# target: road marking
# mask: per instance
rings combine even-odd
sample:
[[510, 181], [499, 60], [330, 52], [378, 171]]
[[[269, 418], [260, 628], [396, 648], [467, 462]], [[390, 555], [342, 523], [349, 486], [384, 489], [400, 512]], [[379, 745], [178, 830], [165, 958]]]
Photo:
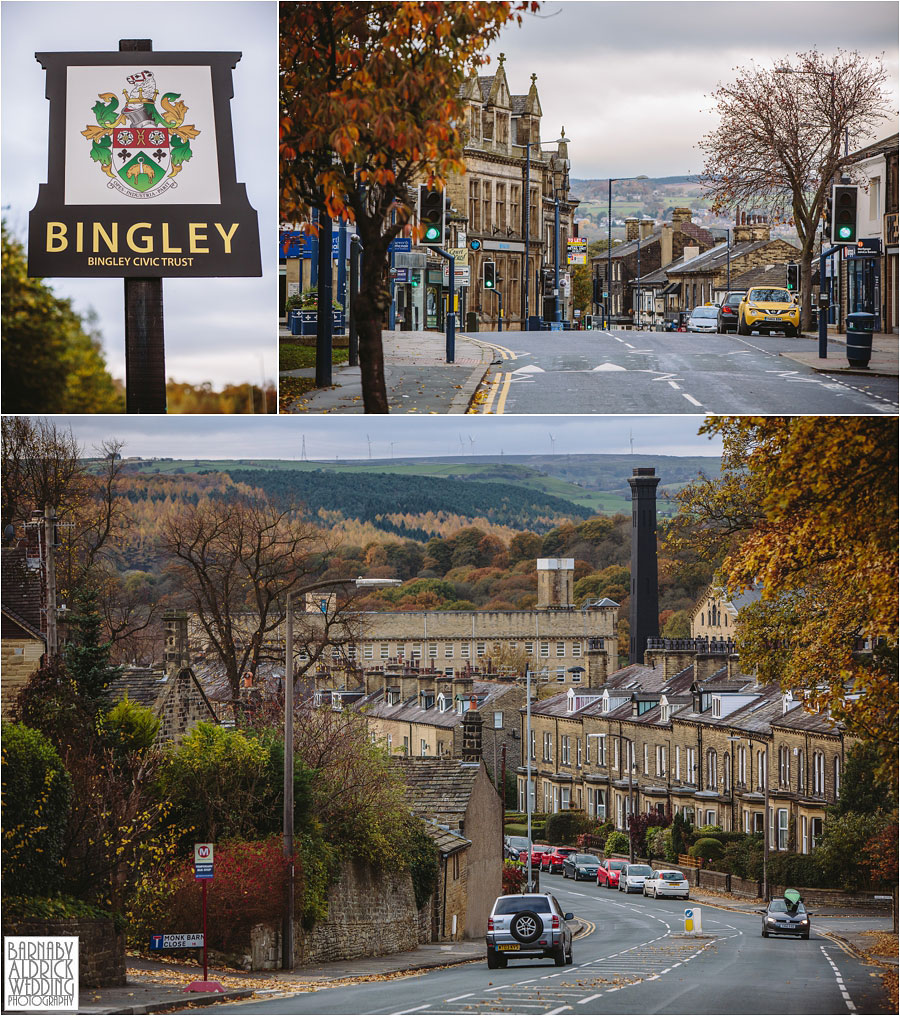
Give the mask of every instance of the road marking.
[[506, 401], [511, 381], [512, 375], [507, 373], [498, 399], [497, 406], [496, 415], [501, 415], [504, 413]]
[[599, 365], [592, 369], [592, 372], [624, 371], [627, 371], [627, 368], [608, 362]]
[[405, 1009], [397, 1011], [387, 1015], [390, 1016], [405, 1016], [405, 1014], [416, 1012], [430, 1007], [430, 1004], [426, 1004], [413, 1008]]
[[680, 390], [680, 385], [675, 382], [670, 380], [668, 383], [673, 389]]
[[850, 1012], [856, 1011], [856, 1007], [852, 1000], [846, 987], [839, 969], [826, 950], [824, 946], [820, 946], [821, 951], [832, 968], [835, 975], [837, 986], [843, 997], [846, 1005]]
[[566, 1005], [550, 1011], [545, 1016], [556, 1016], [556, 1015], [571, 1009], [571, 1006]]
[[490, 410], [500, 385], [502, 375], [499, 374], [488, 382], [487, 396], [480, 409], [481, 414], [489, 414]]
[[693, 397], [686, 393], [682, 393], [684, 398], [686, 399], [694, 405], [702, 408], [702, 404]]
[[470, 997], [472, 997], [474, 993], [468, 993], [443, 1000], [446, 1002], [444, 1003], [449, 1003]]
[[625, 343], [623, 339], [624, 344], [630, 349], [634, 349], [634, 346], [627, 342], [626, 341]]
[[522, 374], [527, 373], [545, 373], [544, 369], [536, 365], [530, 364], [515, 370], [514, 373]]
[[595, 994], [583, 999], [579, 1000], [577, 1004], [586, 1004], [591, 1002], [598, 998], [600, 998], [602, 993], [598, 994]]

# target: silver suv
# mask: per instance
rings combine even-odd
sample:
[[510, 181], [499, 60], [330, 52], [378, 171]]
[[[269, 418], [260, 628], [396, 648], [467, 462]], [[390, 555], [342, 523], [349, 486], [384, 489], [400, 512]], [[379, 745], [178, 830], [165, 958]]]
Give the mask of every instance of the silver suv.
[[490, 915], [486, 932], [487, 964], [490, 969], [506, 967], [510, 958], [553, 958], [558, 967], [573, 963], [572, 946], [572, 933], [567, 922], [573, 919], [573, 914], [563, 912], [556, 898], [550, 894], [518, 894], [498, 897]]

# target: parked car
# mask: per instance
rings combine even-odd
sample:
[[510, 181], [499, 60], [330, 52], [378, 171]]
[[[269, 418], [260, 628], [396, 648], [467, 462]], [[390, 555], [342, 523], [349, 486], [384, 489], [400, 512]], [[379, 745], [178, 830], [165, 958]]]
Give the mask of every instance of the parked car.
[[606, 859], [601, 863], [597, 873], [597, 885], [608, 888], [618, 888], [619, 880], [621, 872], [627, 867], [628, 862], [617, 859]]
[[532, 844], [531, 862], [532, 866], [537, 868], [543, 871], [541, 857], [552, 849], [546, 844]]
[[737, 332], [741, 335], [748, 335], [757, 330], [760, 334], [767, 334], [773, 331], [781, 331], [790, 338], [799, 334], [800, 316], [800, 309], [795, 296], [787, 289], [771, 287], [755, 287], [748, 290], [739, 307]]
[[543, 852], [540, 857], [539, 867], [541, 871], [549, 871], [549, 861], [551, 856], [555, 849], [554, 847], [550, 846], [543, 847]]
[[810, 915], [806, 910], [802, 901], [793, 905], [787, 900], [783, 898], [778, 898], [770, 901], [767, 908], [758, 912], [762, 915], [762, 926], [761, 933], [762, 937], [768, 937], [772, 935], [794, 935], [808, 940], [810, 933]]
[[601, 862], [599, 858], [591, 854], [573, 853], [564, 858], [562, 871], [564, 878], [572, 877], [576, 881], [583, 879], [595, 880]]
[[717, 318], [718, 312], [716, 307], [712, 306], [698, 306], [693, 309], [687, 321], [687, 331], [692, 332], [717, 332]]
[[528, 841], [527, 837], [511, 835], [505, 838], [506, 857], [512, 860], [523, 861], [526, 859], [528, 847]]
[[627, 893], [634, 892], [643, 892], [644, 883], [647, 877], [652, 876], [653, 870], [648, 864], [627, 864], [625, 868], [620, 874], [618, 886], [619, 890]]
[[723, 298], [719, 306], [717, 314], [717, 331], [721, 333], [737, 330], [739, 307], [746, 291], [729, 291]]
[[682, 872], [674, 869], [661, 869], [652, 871], [652, 875], [644, 880], [643, 895], [655, 898], [668, 896], [684, 898], [686, 901], [689, 897], [689, 883]]
[[550, 855], [547, 866], [547, 870], [552, 873], [557, 872], [562, 872], [565, 858], [571, 854], [577, 853], [577, 848], [573, 847], [555, 847]]
[[488, 918], [486, 936], [486, 958], [489, 969], [506, 967], [510, 958], [553, 958], [557, 966], [569, 965], [573, 962], [572, 933], [567, 921], [573, 920], [573, 914], [564, 912], [552, 894], [518, 894], [498, 897]]

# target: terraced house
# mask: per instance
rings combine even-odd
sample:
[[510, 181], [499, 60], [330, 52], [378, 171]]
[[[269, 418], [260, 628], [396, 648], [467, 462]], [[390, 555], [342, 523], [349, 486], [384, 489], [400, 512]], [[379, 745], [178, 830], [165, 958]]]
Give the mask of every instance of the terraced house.
[[[821, 832], [826, 808], [837, 799], [845, 756], [852, 739], [825, 715], [807, 712], [800, 701], [742, 671], [732, 642], [703, 639], [651, 641], [643, 662], [614, 672], [600, 685], [555, 695], [532, 705], [532, 797], [534, 810], [552, 812], [576, 807], [597, 818], [612, 818], [617, 828], [625, 831], [630, 813], [680, 813], [695, 825], [716, 824], [728, 831], [762, 832], [767, 821], [771, 849], [811, 852]], [[520, 808], [526, 806], [526, 770], [518, 771]], [[524, 709], [520, 717], [525, 732]]]

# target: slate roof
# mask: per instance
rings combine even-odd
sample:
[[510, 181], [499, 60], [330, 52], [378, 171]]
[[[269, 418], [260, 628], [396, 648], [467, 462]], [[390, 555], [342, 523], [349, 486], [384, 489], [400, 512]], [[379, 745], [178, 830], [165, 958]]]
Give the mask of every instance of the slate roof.
[[425, 833], [434, 841], [436, 847], [442, 855], [447, 856], [458, 852], [472, 845], [472, 841], [454, 831], [432, 820], [424, 819]]
[[[778, 242], [780, 238], [773, 238], [765, 240], [749, 241], [732, 245], [729, 252], [726, 244], [720, 244], [702, 253], [697, 257], [678, 266], [674, 263], [668, 266], [667, 271], [674, 274], [692, 274], [712, 272], [726, 266], [729, 257], [733, 260], [740, 256], [761, 250], [768, 246]], [[795, 248], [799, 257], [800, 250]]]
[[806, 710], [801, 703], [790, 710], [785, 714], [771, 721], [773, 726], [816, 733], [838, 734], [838, 726], [830, 717], [823, 713], [811, 713]]
[[410, 807], [417, 815], [428, 818], [438, 814], [458, 814], [462, 820], [470, 801], [476, 780], [481, 770], [481, 763], [467, 763], [460, 760], [433, 757], [395, 756], [388, 760], [400, 773], [406, 785], [405, 797]]
[[147, 667], [132, 667], [125, 667], [121, 674], [110, 683], [106, 690], [107, 697], [115, 703], [127, 696], [130, 702], [153, 709], [168, 686], [166, 674], [162, 671]]
[[3, 637], [21, 637], [21, 633], [14, 629], [9, 631], [6, 624], [10, 621], [33, 637], [41, 638], [41, 603], [40, 570], [28, 567], [26, 560], [26, 545], [23, 539], [14, 546], [2, 548], [0, 559], [0, 573], [2, 577]]
[[[400, 703], [392, 705], [385, 701], [383, 689], [379, 688], [353, 703], [355, 709], [364, 710], [368, 716], [412, 722], [423, 722], [433, 726], [450, 729], [463, 723], [464, 715], [460, 714], [453, 708], [441, 712], [434, 706], [428, 709], [422, 707], [418, 695], [413, 696]], [[517, 686], [509, 683], [473, 681], [471, 691], [477, 697], [479, 710], [490, 707]]]
[[755, 286], [768, 286], [785, 287], [787, 283], [787, 264], [773, 264], [755, 268], [741, 274], [736, 277], [732, 276], [732, 289], [739, 290], [745, 290]]

